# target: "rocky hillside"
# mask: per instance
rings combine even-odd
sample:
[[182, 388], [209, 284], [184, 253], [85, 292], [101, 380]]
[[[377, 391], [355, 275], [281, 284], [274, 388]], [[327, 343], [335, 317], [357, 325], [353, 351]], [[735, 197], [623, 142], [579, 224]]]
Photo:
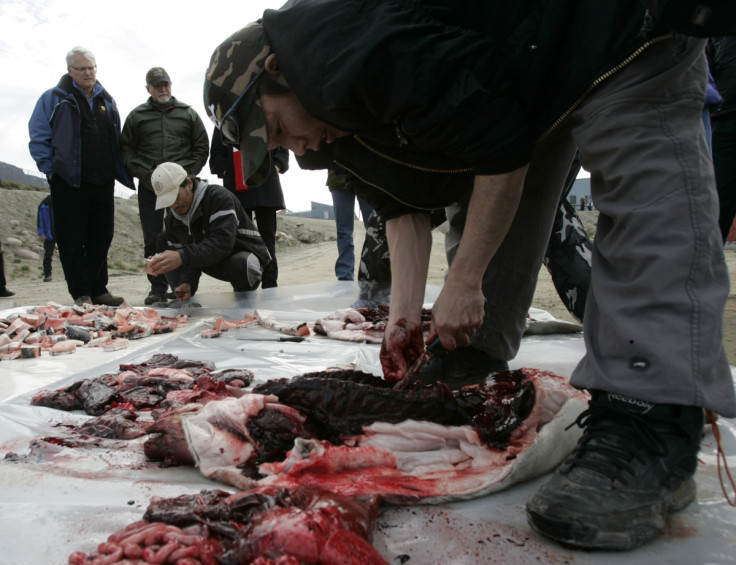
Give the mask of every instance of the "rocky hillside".
[[0, 162], [0, 179], [5, 182], [12, 183], [18, 183], [42, 189], [48, 189], [48, 182], [42, 177], [40, 173], [36, 174], [29, 174], [18, 167], [4, 162]]
[[[43, 247], [36, 231], [36, 217], [38, 205], [49, 192], [38, 190], [15, 190], [0, 187], [0, 234], [5, 264], [6, 276], [10, 281], [27, 278], [42, 279], [41, 261], [43, 254]], [[138, 202], [134, 195], [131, 199], [116, 198], [115, 233], [109, 256], [110, 276], [132, 272], [141, 272], [143, 256], [143, 241], [138, 214]], [[280, 216], [278, 220], [277, 249], [312, 243], [334, 240], [334, 223], [330, 221]], [[55, 253], [54, 273], [62, 273], [58, 261], [58, 253]]]

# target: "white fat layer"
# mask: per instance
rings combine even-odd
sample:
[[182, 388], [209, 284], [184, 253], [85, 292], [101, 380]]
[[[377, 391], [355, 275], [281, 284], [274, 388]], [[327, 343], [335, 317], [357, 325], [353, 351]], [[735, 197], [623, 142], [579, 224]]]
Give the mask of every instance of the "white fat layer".
[[247, 394], [239, 398], [230, 398], [208, 403], [196, 414], [182, 419], [183, 427], [188, 446], [195, 459], [195, 464], [203, 475], [210, 477], [229, 468], [236, 467], [250, 459], [254, 451], [247, 429], [248, 418], [257, 414], [269, 403], [277, 401], [276, 397], [256, 394]]

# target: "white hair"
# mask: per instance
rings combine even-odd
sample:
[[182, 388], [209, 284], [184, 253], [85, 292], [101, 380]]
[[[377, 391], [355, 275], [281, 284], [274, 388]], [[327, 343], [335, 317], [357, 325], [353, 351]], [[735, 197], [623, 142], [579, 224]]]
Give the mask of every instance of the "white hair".
[[97, 63], [94, 54], [89, 50], [83, 47], [79, 46], [74, 46], [66, 55], [66, 59], [67, 67], [71, 67], [73, 63], [73, 59], [76, 54], [80, 54], [81, 55], [93, 63]]

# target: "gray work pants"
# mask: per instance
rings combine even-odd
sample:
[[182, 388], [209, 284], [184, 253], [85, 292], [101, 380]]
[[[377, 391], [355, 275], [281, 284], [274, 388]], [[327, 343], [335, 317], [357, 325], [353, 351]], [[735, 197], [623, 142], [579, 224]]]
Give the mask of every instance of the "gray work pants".
[[[630, 64], [595, 88], [567, 119], [535, 145], [521, 203], [508, 235], [486, 270], [483, 286], [487, 302], [483, 326], [472, 344], [499, 359], [512, 359], [517, 353], [560, 194], [576, 147], [580, 150], [583, 167], [591, 173], [592, 199], [600, 212], [593, 253], [591, 288], [587, 298], [584, 325], [586, 352], [570, 379], [576, 387], [609, 391], [652, 402], [701, 406], [727, 417], [736, 416], [733, 381], [722, 343], [722, 317], [729, 286], [718, 223], [718, 205], [713, 172], [701, 120], [707, 74], [702, 41], [689, 39], [687, 50], [676, 60], [674, 42], [668, 39], [650, 47]], [[464, 221], [462, 208], [448, 210], [450, 229], [447, 242], [450, 260]]]

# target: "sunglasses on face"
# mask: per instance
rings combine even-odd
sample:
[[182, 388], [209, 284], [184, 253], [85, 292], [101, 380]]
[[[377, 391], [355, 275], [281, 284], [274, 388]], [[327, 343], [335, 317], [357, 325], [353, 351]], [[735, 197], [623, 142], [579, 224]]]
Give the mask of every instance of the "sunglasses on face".
[[223, 144], [228, 146], [235, 147], [239, 146], [240, 137], [239, 128], [237, 117], [237, 110], [243, 99], [263, 73], [265, 68], [259, 71], [255, 76], [247, 85], [242, 93], [235, 101], [222, 118], [220, 125], [220, 130]]

